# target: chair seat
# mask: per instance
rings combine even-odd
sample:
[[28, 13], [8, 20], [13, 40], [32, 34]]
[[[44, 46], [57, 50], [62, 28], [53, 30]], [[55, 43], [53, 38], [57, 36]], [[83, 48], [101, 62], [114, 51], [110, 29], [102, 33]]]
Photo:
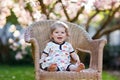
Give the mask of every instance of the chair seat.
[[[96, 80], [96, 79], [98, 72], [96, 70], [90, 69], [85, 69], [83, 70], [79, 71], [81, 72], [77, 72], [69, 71], [71, 72], [67, 71], [62, 71], [54, 72], [50, 72], [44, 71], [40, 72], [40, 79], [42, 80], [46, 79], [44, 80]], [[86, 78], [86, 76], [87, 76], [87, 77]]]

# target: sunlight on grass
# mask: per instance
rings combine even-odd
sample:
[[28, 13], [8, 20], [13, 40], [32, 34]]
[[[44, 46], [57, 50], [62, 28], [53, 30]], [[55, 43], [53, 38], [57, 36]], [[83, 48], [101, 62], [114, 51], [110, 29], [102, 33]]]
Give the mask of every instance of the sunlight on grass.
[[[34, 69], [32, 65], [32, 67], [30, 66], [1, 66], [0, 64], [0, 80], [35, 80], [34, 77]], [[118, 80], [117, 77], [111, 75], [106, 72], [103, 72], [103, 77], [102, 75], [103, 79], [104, 80]]]

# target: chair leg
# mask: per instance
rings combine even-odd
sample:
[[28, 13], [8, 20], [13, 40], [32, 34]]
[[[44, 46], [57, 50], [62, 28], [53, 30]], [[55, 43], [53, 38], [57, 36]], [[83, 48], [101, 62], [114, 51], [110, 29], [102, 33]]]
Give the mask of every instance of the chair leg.
[[97, 79], [98, 80], [102, 80], [102, 76], [101, 75], [103, 74], [99, 73], [98, 72]]

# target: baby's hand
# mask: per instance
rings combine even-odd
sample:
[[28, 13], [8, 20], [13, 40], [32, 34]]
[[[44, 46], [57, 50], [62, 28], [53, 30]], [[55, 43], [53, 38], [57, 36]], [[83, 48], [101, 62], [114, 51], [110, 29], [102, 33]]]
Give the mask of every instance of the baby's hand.
[[77, 61], [76, 63], [77, 67], [80, 63], [80, 61]]

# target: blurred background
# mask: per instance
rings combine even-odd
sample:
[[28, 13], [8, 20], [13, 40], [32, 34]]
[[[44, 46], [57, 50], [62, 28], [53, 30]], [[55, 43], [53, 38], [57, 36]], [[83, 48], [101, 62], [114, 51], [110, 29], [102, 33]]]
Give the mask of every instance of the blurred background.
[[[105, 46], [103, 53], [104, 53], [103, 60], [103, 71], [107, 72], [111, 75], [116, 76], [118, 78], [113, 80], [120, 80], [118, 79], [120, 72], [120, 0], [0, 0], [0, 71], [6, 67], [6, 65], [19, 66], [17, 65], [23, 66], [21, 65], [33, 66], [33, 62], [31, 52], [31, 45], [24, 42], [24, 32], [27, 27], [31, 24], [36, 21], [52, 19], [55, 20], [69, 21], [70, 22], [75, 23], [85, 28], [86, 30], [90, 35], [93, 39], [98, 39], [102, 38], [107, 39], [107, 43]], [[88, 55], [84, 55], [82, 59], [82, 61], [88, 63], [89, 65], [89, 57]], [[16, 76], [12, 76], [12, 78], [10, 79], [6, 79], [9, 80], [16, 79]], [[6, 75], [1, 75], [0, 73], [0, 78], [5, 78], [3, 77], [7, 75], [7, 72]], [[106, 76], [104, 80], [108, 80]], [[32, 79], [28, 79], [26, 80], [30, 80]]]

